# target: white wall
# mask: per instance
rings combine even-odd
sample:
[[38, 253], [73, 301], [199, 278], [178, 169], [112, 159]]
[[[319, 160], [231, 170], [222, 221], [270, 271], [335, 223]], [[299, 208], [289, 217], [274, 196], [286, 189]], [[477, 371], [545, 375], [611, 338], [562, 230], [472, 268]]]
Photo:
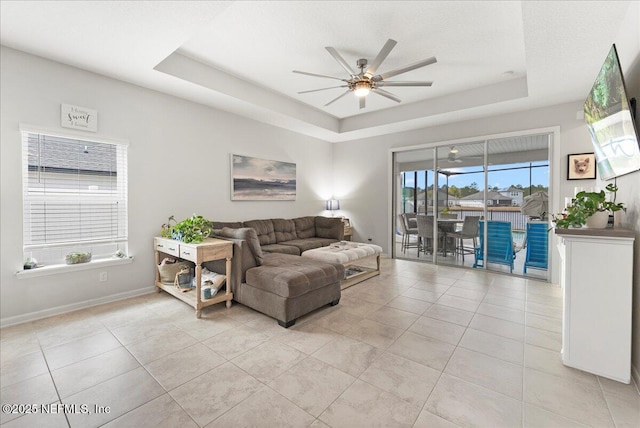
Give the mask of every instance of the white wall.
[[[620, 226], [630, 229], [635, 230], [634, 255], [634, 289], [633, 293], [632, 362], [634, 369], [634, 377], [640, 385], [640, 171], [617, 178], [616, 182], [619, 188], [617, 195], [617, 201], [624, 202], [627, 207], [626, 215], [620, 218]], [[615, 41], [621, 65], [624, 72], [626, 88], [629, 97], [635, 97], [638, 103], [636, 117], [636, 128], [640, 133], [640, 2], [635, 2], [630, 8], [628, 16]]]
[[[324, 201], [332, 194], [332, 144], [78, 69], [1, 47], [0, 100], [1, 110], [0, 169], [1, 173], [0, 320], [4, 325], [150, 290], [154, 280], [152, 237], [159, 234], [160, 227], [171, 214], [182, 220], [195, 212], [212, 220], [226, 221], [325, 214]], [[99, 269], [108, 272], [108, 282], [98, 282], [98, 269], [18, 280], [14, 274], [22, 267], [22, 230], [21, 145], [19, 123], [64, 130], [60, 125], [60, 103], [66, 103], [98, 110], [99, 136], [129, 140], [129, 252], [136, 258], [132, 264]], [[230, 197], [230, 152], [297, 163], [297, 200], [285, 202], [231, 202]]]

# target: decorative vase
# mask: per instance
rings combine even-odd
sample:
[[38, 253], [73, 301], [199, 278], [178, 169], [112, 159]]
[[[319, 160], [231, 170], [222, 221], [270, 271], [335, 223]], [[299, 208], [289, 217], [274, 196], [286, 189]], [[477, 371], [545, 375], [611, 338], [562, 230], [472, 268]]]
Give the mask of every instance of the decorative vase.
[[607, 227], [609, 216], [609, 211], [599, 211], [594, 214], [586, 219], [586, 227], [590, 229], [602, 229]]

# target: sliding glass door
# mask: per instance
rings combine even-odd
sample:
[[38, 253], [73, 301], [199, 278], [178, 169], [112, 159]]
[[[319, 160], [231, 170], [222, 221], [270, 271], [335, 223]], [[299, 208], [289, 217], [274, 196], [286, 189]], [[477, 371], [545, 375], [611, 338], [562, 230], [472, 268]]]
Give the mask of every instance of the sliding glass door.
[[487, 173], [488, 191], [487, 198], [487, 228], [488, 258], [487, 269], [498, 272], [511, 273], [544, 279], [547, 277], [548, 241], [546, 215], [548, 208], [549, 176], [549, 135], [531, 135], [521, 137], [490, 140], [487, 146]]
[[438, 169], [440, 177], [440, 192], [442, 201], [438, 217], [438, 226], [443, 249], [439, 254], [438, 263], [470, 267], [474, 266], [476, 249], [479, 245], [479, 235], [478, 228], [480, 219], [484, 216], [485, 202], [485, 167], [484, 163], [485, 141], [440, 147], [438, 149]]
[[420, 261], [518, 274], [546, 279], [547, 271], [541, 252], [549, 250], [546, 242], [533, 242], [537, 253], [533, 262], [527, 263], [532, 256], [532, 247], [526, 246], [534, 234], [540, 235], [548, 201], [550, 135], [544, 134], [447, 144], [394, 153], [394, 173], [397, 178], [394, 188], [394, 257]]

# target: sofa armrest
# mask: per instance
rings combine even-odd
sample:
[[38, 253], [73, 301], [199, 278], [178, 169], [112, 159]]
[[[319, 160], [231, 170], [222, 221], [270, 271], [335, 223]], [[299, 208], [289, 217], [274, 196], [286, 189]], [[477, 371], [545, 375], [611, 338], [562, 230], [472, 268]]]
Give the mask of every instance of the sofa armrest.
[[[257, 244], [257, 238], [253, 229], [245, 228], [239, 229], [223, 229], [216, 232], [216, 238], [233, 242], [234, 243], [232, 264], [231, 281], [232, 292], [236, 293], [237, 288], [245, 281], [247, 270], [262, 264], [262, 253], [259, 247], [255, 248]], [[222, 274], [225, 270], [225, 260], [220, 260], [206, 263], [209, 269]]]

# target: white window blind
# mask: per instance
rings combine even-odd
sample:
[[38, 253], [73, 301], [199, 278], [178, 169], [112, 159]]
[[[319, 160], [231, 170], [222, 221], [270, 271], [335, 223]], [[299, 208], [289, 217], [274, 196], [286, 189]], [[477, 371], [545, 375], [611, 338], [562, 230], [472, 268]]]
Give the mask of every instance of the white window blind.
[[64, 255], [71, 252], [91, 252], [94, 258], [107, 257], [119, 250], [126, 254], [127, 237], [127, 145], [69, 138], [29, 131], [22, 131], [23, 157], [23, 241], [25, 258], [31, 257], [44, 264], [55, 264], [64, 263]]

